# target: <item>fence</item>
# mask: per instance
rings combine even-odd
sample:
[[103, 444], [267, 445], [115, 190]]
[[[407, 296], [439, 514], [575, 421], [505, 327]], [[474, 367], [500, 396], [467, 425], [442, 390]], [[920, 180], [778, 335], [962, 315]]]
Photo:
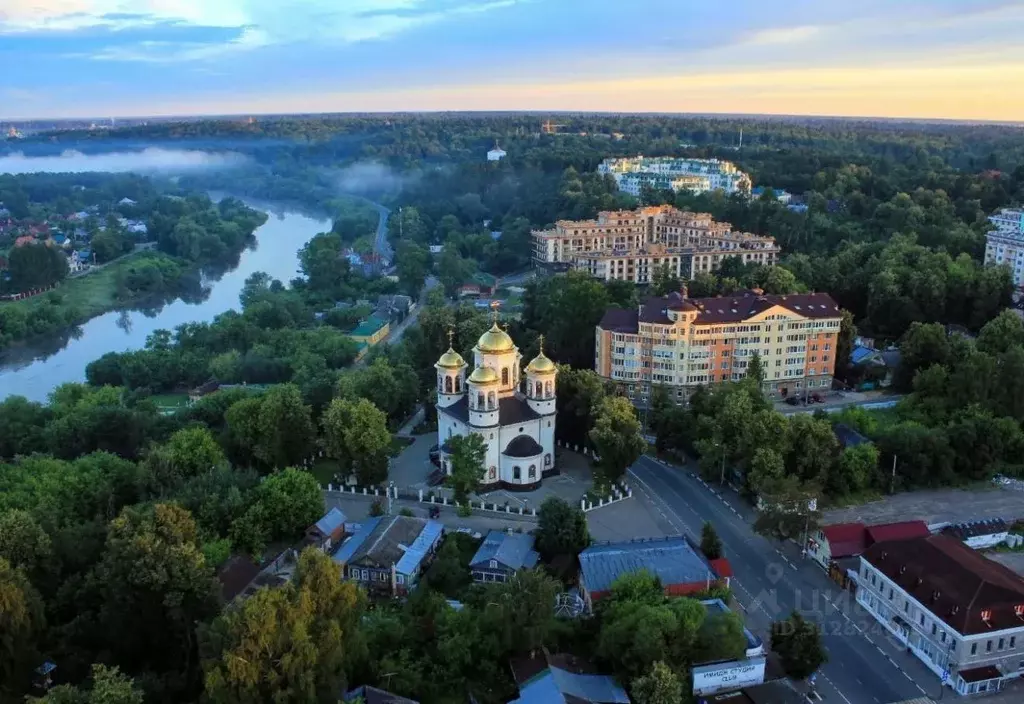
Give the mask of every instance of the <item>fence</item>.
[[628, 498], [632, 497], [632, 489], [628, 485], [624, 483], [617, 483], [612, 485], [612, 492], [607, 498], [599, 498], [596, 505], [591, 498], [585, 497], [580, 500], [580, 508], [585, 512], [587, 512], [622, 501]]

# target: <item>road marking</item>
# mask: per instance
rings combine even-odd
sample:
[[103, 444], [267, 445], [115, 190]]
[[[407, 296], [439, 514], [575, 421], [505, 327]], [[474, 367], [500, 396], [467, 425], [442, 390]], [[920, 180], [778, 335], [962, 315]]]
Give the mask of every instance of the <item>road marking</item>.
[[915, 682], [915, 686], [920, 690], [922, 694], [927, 695], [927, 693], [920, 685]]

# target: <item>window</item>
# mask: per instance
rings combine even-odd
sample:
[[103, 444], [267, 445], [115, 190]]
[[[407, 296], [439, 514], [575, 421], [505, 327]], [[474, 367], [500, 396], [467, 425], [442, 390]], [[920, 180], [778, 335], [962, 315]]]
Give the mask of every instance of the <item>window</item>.
[[1011, 636], [1009, 642], [1009, 646], [1010, 650], [1015, 648], [1015, 644], [1016, 636]]
[[937, 633], [937, 625], [933, 621], [932, 625], [931, 632], [934, 637]]
[[453, 381], [451, 376], [445, 378], [445, 393], [453, 393]]
[[992, 642], [993, 641], [989, 640], [986, 643], [986, 651], [987, 653], [992, 651]]
[[501, 377], [503, 386], [507, 386], [509, 382], [509, 370], [506, 366], [502, 371]]
[[889, 593], [888, 597], [890, 601], [893, 600], [894, 594], [893, 589], [891, 586], [889, 589]]
[[971, 655], [976, 655], [977, 653], [977, 643], [972, 643], [971, 648]]
[[489, 567], [492, 569], [497, 569], [498, 565], [497, 560], [493, 559], [489, 561]]
[[399, 584], [404, 584], [404, 575], [400, 574], [396, 574], [396, 583]]
[[532, 465], [529, 467], [528, 474], [528, 478], [532, 479], [536, 478], [536, 465]]
[[547, 381], [545, 384], [545, 397], [550, 399], [553, 395], [553, 385], [551, 381]]
[[544, 461], [545, 467], [550, 467], [552, 463], [552, 457], [551, 453], [546, 453], [544, 457]]
[[1000, 651], [1004, 649], [1005, 645], [1005, 640], [1004, 638], [1000, 638], [998, 642], [997, 649], [1000, 650]]
[[925, 617], [923, 613], [921, 613], [919, 618], [919, 622], [921, 626], [924, 626], [925, 622]]
[[514, 466], [513, 471], [513, 479], [518, 480], [522, 479], [521, 478], [521, 468], [518, 466]]
[[494, 410], [496, 405], [496, 397], [495, 392], [491, 391], [488, 395], [488, 410]]
[[456, 376], [454, 384], [455, 392], [457, 393], [461, 393], [461, 378]]
[[497, 472], [496, 471], [496, 467], [492, 465], [489, 469], [488, 476], [490, 480], [494, 480], [496, 477]]

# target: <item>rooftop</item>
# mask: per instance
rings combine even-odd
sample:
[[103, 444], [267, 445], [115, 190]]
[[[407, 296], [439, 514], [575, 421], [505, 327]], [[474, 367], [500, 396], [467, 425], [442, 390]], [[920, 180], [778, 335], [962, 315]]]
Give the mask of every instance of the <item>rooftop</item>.
[[1024, 607], [1024, 580], [1006, 567], [983, 556], [952, 536], [940, 534], [925, 537], [877, 543], [867, 550], [862, 557], [960, 634], [971, 635], [1024, 626], [1024, 618], [1015, 612]]
[[[499, 424], [504, 426], [535, 419], [540, 417], [528, 404], [526, 400], [517, 396], [498, 398], [499, 416]], [[469, 421], [468, 398], [464, 397], [450, 406], [439, 408], [438, 411], [466, 423]]]
[[370, 686], [363, 686], [345, 693], [343, 697], [343, 702], [352, 702], [361, 698], [364, 704], [419, 704], [414, 700], [399, 696], [378, 688]]
[[365, 521], [359, 530], [336, 551], [333, 557], [335, 561], [347, 564], [362, 561], [367, 561], [381, 567], [395, 566], [397, 573], [408, 574], [414, 572], [420, 562], [443, 531], [443, 525], [436, 521], [408, 516], [379, 516]]
[[833, 559], [858, 555], [862, 553], [866, 547], [867, 534], [863, 523], [851, 523], [826, 526], [822, 527], [822, 532], [829, 543], [830, 553]]
[[517, 660], [510, 665], [520, 691], [520, 698], [512, 700], [509, 704], [555, 704], [562, 702], [569, 704], [629, 704], [630, 700], [624, 689], [613, 677], [596, 673], [589, 663], [565, 654], [552, 655], [545, 653], [537, 657]]
[[698, 311], [692, 324], [698, 325], [737, 322], [747, 320], [778, 306], [805, 318], [839, 318], [839, 307], [828, 294], [820, 293], [780, 295], [760, 294], [754, 291], [745, 291], [732, 296], [705, 298], [684, 298], [682, 294], [675, 292], [664, 297], [647, 299], [637, 310], [612, 308], [606, 312], [600, 323], [601, 329], [636, 334], [640, 323], [667, 325], [674, 324], [667, 311]]
[[470, 561], [470, 566], [486, 563], [493, 559], [500, 564], [513, 570], [535, 567], [539, 559], [538, 553], [533, 549], [534, 539], [532, 535], [519, 533], [511, 534], [495, 530], [488, 533], [479, 549]]
[[359, 323], [359, 325], [348, 334], [352, 336], [371, 336], [383, 328], [389, 321], [371, 315], [370, 317]]
[[718, 578], [703, 557], [682, 536], [593, 545], [578, 555], [587, 589], [593, 592], [609, 591], [617, 578], [623, 575], [645, 570], [658, 577], [665, 586], [713, 581]]
[[1007, 532], [1009, 528], [1005, 521], [999, 518], [967, 522], [957, 524], [948, 526], [942, 530], [943, 533], [948, 534], [961, 540], [966, 540], [973, 537], [987, 536]]
[[329, 536], [336, 530], [344, 525], [346, 518], [344, 513], [338, 507], [333, 507], [329, 512], [316, 522], [314, 526], [322, 535]]

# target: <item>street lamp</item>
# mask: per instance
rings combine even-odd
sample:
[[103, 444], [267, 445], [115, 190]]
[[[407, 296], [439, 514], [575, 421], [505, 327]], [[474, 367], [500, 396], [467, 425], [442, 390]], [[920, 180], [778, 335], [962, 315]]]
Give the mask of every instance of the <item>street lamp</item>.
[[723, 442], [715, 441], [713, 446], [721, 450], [721, 462], [720, 485], [724, 487], [724, 481], [726, 458], [725, 447]]

